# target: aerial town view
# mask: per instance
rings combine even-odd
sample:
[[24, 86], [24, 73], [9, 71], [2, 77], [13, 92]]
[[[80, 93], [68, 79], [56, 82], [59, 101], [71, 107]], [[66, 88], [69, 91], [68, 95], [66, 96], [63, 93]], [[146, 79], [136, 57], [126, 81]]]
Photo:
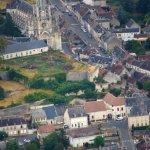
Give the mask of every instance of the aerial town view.
[[0, 150], [150, 150], [150, 0], [0, 0]]

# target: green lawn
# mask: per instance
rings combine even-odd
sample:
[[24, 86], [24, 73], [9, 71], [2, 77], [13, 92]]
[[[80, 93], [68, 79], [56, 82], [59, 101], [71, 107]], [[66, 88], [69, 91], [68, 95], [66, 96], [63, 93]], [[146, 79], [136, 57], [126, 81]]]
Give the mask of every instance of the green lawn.
[[[6, 67], [8, 66], [9, 67], [19, 71], [21, 73], [26, 76], [30, 78], [43, 77], [51, 77], [56, 75], [57, 74], [62, 73], [66, 73], [71, 70], [66, 70], [65, 71], [64, 66], [68, 65], [72, 65], [73, 66], [73, 70], [78, 70], [78, 67], [81, 71], [83, 67], [85, 70], [85, 65], [81, 63], [79, 63], [71, 59], [65, 55], [59, 52], [53, 51], [49, 51], [49, 52], [31, 56], [25, 57], [15, 58], [13, 59], [0, 61], [1, 66]], [[34, 66], [34, 69], [30, 69], [26, 66], [32, 66], [30, 65]]]

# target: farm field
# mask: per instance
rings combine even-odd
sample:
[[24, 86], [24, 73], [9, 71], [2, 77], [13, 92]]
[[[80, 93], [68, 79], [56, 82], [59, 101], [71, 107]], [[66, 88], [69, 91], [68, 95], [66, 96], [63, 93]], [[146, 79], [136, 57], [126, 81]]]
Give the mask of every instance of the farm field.
[[1, 86], [6, 90], [4, 91], [11, 93], [7, 95], [10, 95], [8, 96], [2, 100], [0, 102], [0, 106], [7, 107], [13, 103], [11, 102], [23, 104], [24, 102], [24, 101], [23, 97], [31, 93], [38, 92], [42, 92], [46, 93], [50, 95], [53, 95], [54, 93], [53, 91], [49, 90], [39, 90], [29, 89], [27, 88], [23, 85], [17, 82], [11, 81], [0, 81], [0, 86]]

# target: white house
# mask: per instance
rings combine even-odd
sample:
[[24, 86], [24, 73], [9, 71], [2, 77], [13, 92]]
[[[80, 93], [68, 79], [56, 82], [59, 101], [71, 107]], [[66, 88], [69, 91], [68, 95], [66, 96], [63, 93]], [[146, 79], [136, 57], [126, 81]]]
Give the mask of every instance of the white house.
[[108, 116], [106, 106], [104, 102], [105, 101], [100, 100], [102, 101], [94, 101], [86, 102], [84, 105], [85, 110], [89, 117], [89, 121], [95, 121], [107, 119], [107, 114]]
[[87, 127], [88, 125], [88, 118], [86, 113], [84, 109], [82, 108], [84, 107], [78, 106], [74, 106], [76, 107], [69, 108], [65, 111], [64, 116], [64, 120], [65, 124], [69, 126], [69, 128], [78, 128]]
[[73, 129], [67, 130], [67, 134], [69, 138], [70, 144], [71, 146], [76, 147], [80, 147], [84, 146], [85, 143], [93, 143], [95, 138], [100, 135], [100, 131], [97, 126], [90, 126], [85, 128]]
[[8, 45], [4, 51], [5, 52], [0, 53], [0, 57], [5, 60], [8, 59], [10, 59], [18, 57], [22, 57], [31, 55], [35, 55], [43, 52], [47, 52], [48, 51], [48, 47], [46, 42], [43, 40], [35, 40], [27, 42], [22, 42], [14, 44]]
[[110, 31], [115, 34], [117, 37], [118, 38], [123, 40], [124, 41], [134, 40], [134, 38], [136, 34], [140, 34], [140, 29], [138, 28], [122, 28], [118, 29], [114, 29]]
[[116, 97], [111, 94], [112, 93], [107, 93], [105, 97], [103, 99], [105, 103], [108, 110], [108, 114], [109, 116], [111, 115], [113, 119], [116, 119], [117, 117], [121, 117], [125, 118], [127, 116], [126, 111], [125, 98], [123, 97]]
[[105, 7], [106, 5], [106, 0], [84, 0], [82, 1], [88, 5], [95, 6], [99, 6], [100, 4], [101, 7]]
[[27, 123], [26, 122], [23, 118], [19, 117], [10, 117], [12, 118], [8, 118], [0, 119], [0, 131], [6, 131], [4, 132], [8, 133], [9, 136], [13, 136], [24, 135], [28, 133]]

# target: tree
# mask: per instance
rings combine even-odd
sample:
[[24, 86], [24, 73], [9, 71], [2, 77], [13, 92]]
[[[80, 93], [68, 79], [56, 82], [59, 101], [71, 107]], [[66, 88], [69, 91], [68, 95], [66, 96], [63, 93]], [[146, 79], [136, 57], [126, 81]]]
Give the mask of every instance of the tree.
[[94, 143], [95, 147], [99, 149], [99, 147], [103, 147], [104, 145], [104, 138], [102, 136], [98, 136], [94, 139]]
[[8, 136], [8, 134], [4, 131], [0, 131], [0, 141], [1, 141], [7, 138]]
[[118, 96], [121, 94], [121, 89], [115, 88], [110, 88], [109, 92], [115, 96], [117, 97]]
[[140, 88], [140, 90], [143, 89], [143, 83], [141, 81], [137, 81], [136, 84], [139, 90]]
[[140, 13], [145, 14], [149, 12], [150, 8], [150, 0], [138, 0], [137, 7], [137, 12]]
[[83, 98], [90, 99], [97, 99], [97, 95], [96, 91], [88, 90], [86, 90], [85, 93], [85, 97]]
[[97, 83], [106, 83], [106, 82], [103, 78], [102, 76], [98, 76], [97, 78], [94, 78], [94, 81]]
[[145, 54], [145, 51], [141, 44], [137, 41], [131, 40], [133, 41], [128, 41], [125, 45], [125, 49], [131, 53], [136, 53], [137, 55], [141, 55]]
[[128, 12], [134, 12], [135, 8], [135, 5], [133, 0], [121, 0], [122, 5], [124, 9]]
[[20, 150], [18, 142], [15, 140], [9, 140], [6, 145], [6, 150]]
[[50, 134], [45, 138], [43, 142], [44, 150], [59, 150], [57, 149], [61, 150], [64, 150], [64, 148], [67, 148], [68, 144], [66, 142], [66, 137], [64, 133], [65, 132], [59, 131], [61, 132], [54, 132]]
[[0, 85], [0, 99], [1, 101], [4, 97], [5, 95], [4, 90]]
[[143, 89], [149, 92], [150, 92], [150, 80], [149, 80], [145, 82], [144, 81]]
[[26, 150], [39, 150], [39, 149], [35, 143], [28, 143], [25, 147]]
[[122, 7], [123, 6], [120, 6], [117, 11], [117, 17], [120, 22], [121, 26], [122, 25], [126, 24], [128, 19], [127, 18], [126, 13]]
[[150, 38], [148, 38], [145, 42], [144, 47], [145, 49], [150, 51]]
[[7, 40], [6, 36], [2, 36], [1, 34], [0, 39], [0, 53], [4, 52], [5, 49], [8, 43]]

